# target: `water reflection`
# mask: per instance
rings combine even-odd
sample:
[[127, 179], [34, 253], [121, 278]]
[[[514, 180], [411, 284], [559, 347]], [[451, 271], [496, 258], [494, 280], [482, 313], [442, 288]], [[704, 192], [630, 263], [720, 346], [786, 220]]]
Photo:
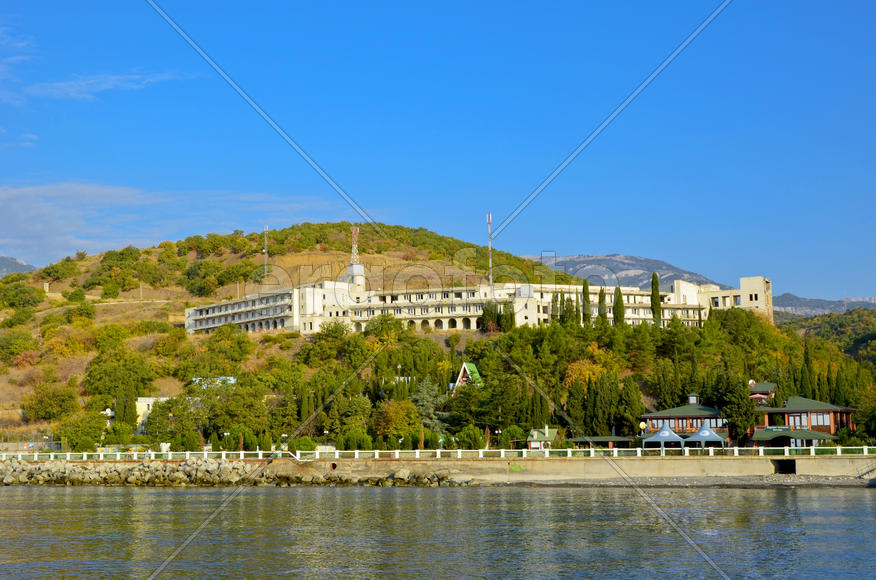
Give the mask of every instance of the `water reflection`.
[[[713, 572], [678, 534], [633, 490], [572, 488], [430, 489], [406, 488], [252, 488], [236, 496], [166, 570], [166, 577], [217, 576], [309, 576], [318, 577], [385, 576], [491, 576], [530, 577], [630, 576], [709, 577]], [[0, 576], [31, 577], [80, 575], [138, 577], [146, 576], [222, 503], [230, 489], [181, 489], [0, 487], [0, 516], [5, 538], [0, 547]], [[801, 489], [750, 490], [658, 489], [647, 492], [731, 577], [761, 577], [870, 575], [876, 566], [876, 502], [873, 490]]]

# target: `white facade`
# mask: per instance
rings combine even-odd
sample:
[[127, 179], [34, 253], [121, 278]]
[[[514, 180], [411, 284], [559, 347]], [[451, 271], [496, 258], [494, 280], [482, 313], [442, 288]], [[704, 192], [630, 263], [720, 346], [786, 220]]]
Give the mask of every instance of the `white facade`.
[[[362, 265], [351, 264], [350, 273], [337, 282], [327, 281], [246, 296], [240, 299], [186, 309], [185, 326], [188, 332], [209, 332], [230, 323], [250, 332], [282, 330], [311, 334], [319, 331], [321, 324], [336, 320], [344, 321], [355, 331], [362, 331], [370, 319], [381, 314], [389, 314], [415, 329], [454, 330], [476, 329], [486, 303], [510, 304], [514, 309], [516, 326], [550, 323], [553, 298], [569, 297], [583, 303], [580, 285], [496, 283], [492, 295], [488, 283], [465, 287], [410, 290], [366, 290]], [[686, 326], [696, 326], [708, 316], [709, 309], [734, 307], [763, 311], [772, 321], [772, 301], [770, 281], [762, 276], [740, 279], [740, 290], [723, 290], [713, 285], [700, 286], [682, 281], [673, 282], [669, 292], [661, 292], [662, 326], [676, 316]], [[620, 287], [625, 307], [624, 320], [631, 325], [653, 322], [650, 290], [628, 287]], [[601, 287], [591, 286], [590, 291], [591, 319], [598, 315], [598, 294]], [[612, 321], [614, 287], [604, 287], [608, 319]]]

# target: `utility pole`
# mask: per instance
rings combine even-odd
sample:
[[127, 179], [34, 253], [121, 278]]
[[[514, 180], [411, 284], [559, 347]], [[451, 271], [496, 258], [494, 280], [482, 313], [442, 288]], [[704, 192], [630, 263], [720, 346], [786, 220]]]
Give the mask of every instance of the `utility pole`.
[[493, 277], [492, 256], [492, 241], [491, 218], [491, 212], [487, 212], [488, 238], [488, 249], [489, 271], [490, 299], [494, 297]]

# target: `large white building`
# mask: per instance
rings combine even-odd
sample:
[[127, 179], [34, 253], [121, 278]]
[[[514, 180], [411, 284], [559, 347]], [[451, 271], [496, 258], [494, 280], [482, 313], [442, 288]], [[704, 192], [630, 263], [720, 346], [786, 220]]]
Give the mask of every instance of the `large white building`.
[[[242, 298], [186, 309], [185, 326], [189, 333], [212, 331], [225, 324], [234, 324], [249, 332], [283, 330], [311, 334], [319, 331], [322, 324], [332, 321], [344, 321], [355, 331], [362, 331], [371, 318], [381, 314], [390, 314], [415, 329], [452, 330], [476, 329], [485, 305], [489, 301], [512, 305], [517, 326], [550, 323], [553, 298], [569, 297], [583, 304], [580, 285], [509, 283], [483, 284], [464, 287], [421, 289], [367, 289], [364, 267], [354, 258], [347, 274], [338, 281], [323, 281], [248, 295]], [[707, 317], [710, 309], [740, 308], [758, 311], [772, 320], [772, 297], [770, 279], [759, 276], [740, 279], [740, 289], [722, 290], [716, 285], [697, 285], [682, 281], [673, 282], [669, 291], [661, 291], [662, 325], [667, 324], [675, 316], [686, 326], [696, 326]], [[625, 309], [624, 319], [627, 324], [635, 325], [653, 322], [650, 290], [621, 286]], [[590, 304], [593, 319], [597, 316], [599, 286], [590, 286]], [[606, 286], [605, 291], [608, 319], [612, 320], [614, 286]]]

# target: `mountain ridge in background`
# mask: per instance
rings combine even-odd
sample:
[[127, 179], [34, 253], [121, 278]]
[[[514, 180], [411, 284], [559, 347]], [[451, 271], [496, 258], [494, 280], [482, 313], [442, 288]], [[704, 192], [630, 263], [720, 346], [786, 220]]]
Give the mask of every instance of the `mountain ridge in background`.
[[[649, 288], [653, 271], [657, 272], [662, 286], [666, 286], [673, 281], [681, 279], [696, 284], [716, 284], [725, 289], [733, 287], [715, 281], [701, 274], [680, 268], [665, 261], [637, 256], [617, 254], [602, 255], [548, 256], [522, 256], [526, 259], [540, 262], [554, 269], [574, 276], [587, 277], [590, 283]], [[791, 293], [784, 293], [773, 298], [774, 311], [803, 316], [814, 316], [831, 313], [840, 313], [859, 308], [876, 308], [876, 297], [854, 298], [843, 300], [832, 300], [800, 297]]]
[[0, 277], [13, 273], [20, 272], [31, 272], [36, 270], [36, 267], [26, 263], [20, 259], [4, 256], [0, 256]]
[[539, 261], [552, 268], [575, 276], [586, 277], [592, 283], [644, 288], [650, 288], [652, 272], [657, 272], [662, 286], [679, 279], [700, 285], [705, 284], [716, 284], [722, 288], [730, 288], [731, 286], [717, 282], [697, 273], [677, 267], [665, 261], [643, 257], [619, 254], [609, 254], [607, 255], [539, 256], [522, 256], [527, 259]]
[[790, 293], [785, 293], [774, 297], [773, 302], [774, 310], [804, 316], [814, 316], [831, 313], [841, 313], [858, 308], [876, 308], [876, 303], [868, 300], [853, 299], [845, 300], [833, 300], [806, 298], [800, 297]]

